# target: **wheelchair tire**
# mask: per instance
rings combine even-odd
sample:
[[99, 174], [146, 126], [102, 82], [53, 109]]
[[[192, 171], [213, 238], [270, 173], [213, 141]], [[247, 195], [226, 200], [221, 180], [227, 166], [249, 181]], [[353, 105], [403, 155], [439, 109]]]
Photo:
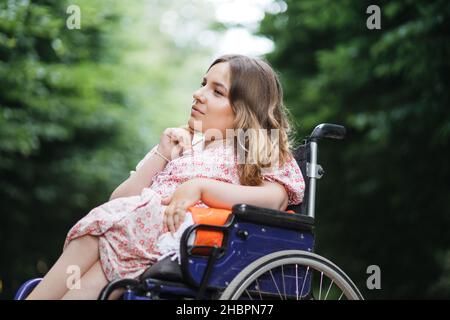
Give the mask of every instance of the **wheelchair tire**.
[[[350, 300], [362, 300], [363, 297], [356, 286], [346, 274], [332, 262], [319, 255], [305, 251], [295, 250], [286, 250], [277, 252], [261, 257], [246, 267], [233, 279], [220, 296], [219, 300], [233, 300], [253, 298], [282, 299], [311, 299], [326, 300], [329, 295], [331, 288], [333, 288], [331, 298], [340, 299], [343, 297]], [[260, 290], [261, 284], [270, 285], [270, 281], [274, 283], [276, 291], [269, 294]], [[303, 283], [298, 283], [298, 273], [299, 267], [304, 270]], [[308, 294], [303, 295], [306, 280], [311, 283], [306, 286], [311, 290], [307, 289]], [[290, 287], [290, 293], [286, 294], [286, 287]], [[276, 278], [280, 278], [284, 279], [277, 284]], [[324, 275], [330, 280], [324, 280]], [[318, 273], [319, 277], [314, 274], [314, 271]], [[289, 274], [285, 279], [285, 272]], [[321, 287], [314, 286], [319, 283]], [[295, 284], [291, 283], [294, 278]], [[286, 279], [291, 282], [285, 282]], [[325, 285], [324, 289], [321, 285]], [[295, 295], [291, 294], [295, 291]]]

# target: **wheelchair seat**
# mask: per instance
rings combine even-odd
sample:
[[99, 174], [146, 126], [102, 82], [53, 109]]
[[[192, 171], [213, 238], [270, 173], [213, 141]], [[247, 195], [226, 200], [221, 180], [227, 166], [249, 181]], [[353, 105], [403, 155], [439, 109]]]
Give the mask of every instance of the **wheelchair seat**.
[[143, 281], [147, 279], [153, 279], [166, 281], [184, 283], [181, 267], [176, 260], [172, 261], [170, 256], [166, 258], [159, 261], [152, 265], [140, 276], [140, 280]]

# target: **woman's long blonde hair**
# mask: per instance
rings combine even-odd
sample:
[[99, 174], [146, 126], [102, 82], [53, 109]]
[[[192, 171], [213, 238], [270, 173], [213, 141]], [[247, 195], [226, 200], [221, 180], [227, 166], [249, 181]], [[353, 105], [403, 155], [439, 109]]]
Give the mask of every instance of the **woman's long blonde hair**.
[[[281, 166], [292, 157], [291, 149], [294, 143], [292, 127], [288, 117], [289, 113], [284, 105], [282, 88], [278, 76], [267, 61], [260, 58], [255, 58], [237, 54], [228, 54], [218, 58], [210, 65], [209, 69], [216, 64], [228, 61], [231, 75], [231, 87], [229, 91], [230, 104], [235, 114], [234, 128], [248, 133], [243, 138], [238, 135], [234, 137], [235, 153], [240, 152], [245, 155], [245, 161], [238, 163], [238, 172], [241, 185], [255, 186], [262, 184], [262, 173], [264, 168], [270, 168], [277, 165]], [[271, 129], [278, 129], [278, 137], [273, 142], [270, 136]], [[272, 163], [274, 152], [278, 152], [276, 159], [279, 163]]]

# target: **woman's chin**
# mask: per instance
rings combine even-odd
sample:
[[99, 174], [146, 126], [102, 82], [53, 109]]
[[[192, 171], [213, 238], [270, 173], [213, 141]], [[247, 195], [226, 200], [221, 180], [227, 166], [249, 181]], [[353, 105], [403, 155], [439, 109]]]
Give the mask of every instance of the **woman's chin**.
[[197, 131], [203, 131], [202, 128], [202, 121], [197, 119], [194, 116], [190, 116], [190, 117], [188, 121], [188, 125], [192, 130]]

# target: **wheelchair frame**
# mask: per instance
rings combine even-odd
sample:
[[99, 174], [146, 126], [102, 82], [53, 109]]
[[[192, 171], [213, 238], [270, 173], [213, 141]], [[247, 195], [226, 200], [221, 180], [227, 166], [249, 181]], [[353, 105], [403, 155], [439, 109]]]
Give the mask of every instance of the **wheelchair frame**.
[[[260, 296], [263, 291], [265, 298], [273, 298], [278, 296], [287, 298], [314, 299], [312, 287], [312, 272], [308, 274], [311, 267], [338, 283], [343, 295], [346, 291], [346, 297], [352, 299], [363, 299], [362, 295], [347, 275], [333, 263], [318, 255], [312, 253], [314, 246], [314, 227], [316, 182], [325, 172], [317, 162], [318, 142], [322, 138], [343, 139], [345, 135], [345, 127], [338, 125], [325, 123], [317, 126], [303, 144], [293, 153], [305, 178], [305, 201], [298, 205], [289, 206], [287, 210], [293, 210], [296, 214], [287, 214], [286, 212], [244, 204], [235, 205], [227, 222], [222, 226], [195, 224], [187, 228], [181, 237], [180, 248], [181, 265], [167, 258], [158, 262], [145, 271], [139, 279], [120, 279], [109, 283], [98, 296], [100, 300], [108, 299], [109, 295], [118, 288], [125, 288], [123, 300], [181, 299], [236, 299], [244, 290], [250, 298]], [[188, 238], [198, 230], [220, 231], [224, 235], [222, 247], [188, 246]], [[18, 290], [15, 299], [24, 299], [41, 280], [34, 279], [27, 282]], [[272, 279], [264, 278], [256, 279], [256, 285], [248, 283], [253, 276], [269, 268], [272, 264], [278, 268], [269, 270]], [[283, 275], [283, 291], [277, 285], [274, 279], [280, 276], [280, 269]], [[303, 267], [293, 270], [288, 263], [295, 263], [299, 262]], [[302, 279], [301, 293], [298, 284], [298, 278]], [[285, 272], [288, 276], [288, 284], [284, 280]]]

